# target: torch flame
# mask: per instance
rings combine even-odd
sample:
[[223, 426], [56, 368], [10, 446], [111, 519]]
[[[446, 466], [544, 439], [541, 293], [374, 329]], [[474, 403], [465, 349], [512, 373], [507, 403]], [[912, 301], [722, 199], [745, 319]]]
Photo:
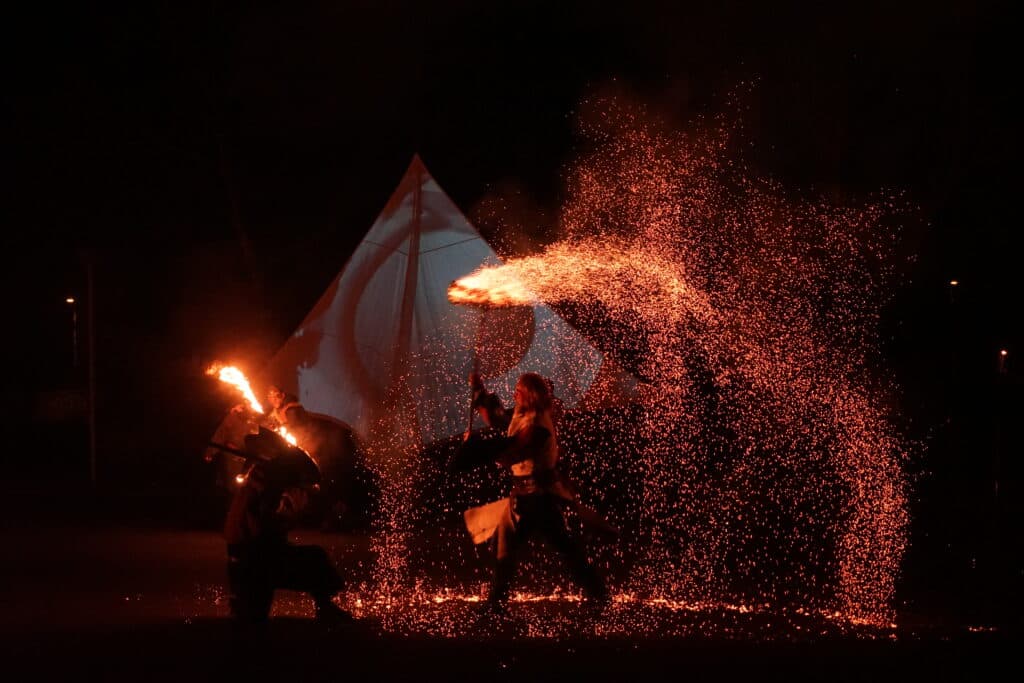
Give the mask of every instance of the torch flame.
[[[592, 298], [595, 291], [645, 291], [649, 302], [656, 301], [666, 306], [684, 310], [691, 316], [707, 324], [713, 321], [716, 314], [707, 295], [692, 284], [679, 263], [660, 256], [644, 244], [630, 244], [604, 239], [599, 242], [562, 243], [550, 246], [543, 253], [511, 260], [501, 265], [485, 266], [453, 282], [447, 291], [450, 303], [496, 307], [529, 306]], [[635, 308], [634, 303], [626, 303], [629, 309]]]
[[288, 431], [286, 427], [282, 425], [277, 429], [277, 433], [281, 435], [287, 442], [293, 446], [297, 446], [297, 440], [295, 436]]
[[247, 379], [242, 371], [236, 367], [232, 366], [225, 366], [218, 364], [212, 364], [207, 371], [207, 375], [216, 375], [221, 381], [229, 384], [237, 388], [248, 403], [251, 410], [262, 415], [264, 411], [260, 403], [257, 399]]
[[526, 288], [522, 281], [508, 269], [499, 267], [484, 267], [452, 283], [448, 290], [448, 298], [450, 302], [458, 304], [473, 304], [500, 307], [522, 305], [533, 305], [538, 303], [538, 298]]

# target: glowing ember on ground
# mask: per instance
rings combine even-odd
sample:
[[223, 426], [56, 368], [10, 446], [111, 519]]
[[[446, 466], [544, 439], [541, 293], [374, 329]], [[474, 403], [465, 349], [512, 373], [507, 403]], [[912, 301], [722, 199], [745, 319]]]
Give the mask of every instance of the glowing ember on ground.
[[226, 366], [216, 363], [207, 368], [206, 375], [217, 376], [219, 380], [237, 388], [249, 405], [250, 409], [259, 414], [263, 414], [264, 410], [252, 390], [248, 380], [242, 371], [236, 367], [232, 366]]
[[[724, 637], [756, 640], [809, 639], [847, 634], [870, 638], [892, 638], [896, 633], [897, 625], [846, 621], [831, 614], [728, 602], [690, 602], [661, 599], [643, 599], [631, 594], [613, 594], [610, 604], [602, 610], [589, 611], [581, 605], [581, 596], [573, 593], [541, 593], [517, 592], [511, 597], [507, 615], [501, 623], [481, 626], [476, 610], [482, 602], [479, 595], [446, 589], [438, 592], [414, 591], [400, 598], [391, 595], [354, 591], [342, 594], [336, 602], [366, 624], [388, 625], [385, 630], [410, 634], [428, 634], [446, 637], [502, 638], [514, 633], [544, 638], [602, 637], [656, 635], [660, 637]], [[315, 615], [312, 600], [299, 594], [282, 594], [275, 600], [273, 615], [278, 617], [311, 618]]]

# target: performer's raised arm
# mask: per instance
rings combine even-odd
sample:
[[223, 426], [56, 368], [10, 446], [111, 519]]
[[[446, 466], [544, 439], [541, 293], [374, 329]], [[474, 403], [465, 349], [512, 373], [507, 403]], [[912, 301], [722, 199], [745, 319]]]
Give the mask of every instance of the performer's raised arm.
[[472, 405], [487, 426], [503, 432], [507, 430], [511, 419], [511, 411], [506, 410], [499, 397], [495, 394], [487, 391], [479, 374], [471, 373], [469, 377], [469, 381], [472, 391]]

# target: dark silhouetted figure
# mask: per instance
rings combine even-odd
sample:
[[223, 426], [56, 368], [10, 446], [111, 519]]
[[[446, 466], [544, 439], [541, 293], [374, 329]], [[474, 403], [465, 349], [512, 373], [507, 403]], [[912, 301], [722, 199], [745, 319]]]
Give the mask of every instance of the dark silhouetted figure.
[[211, 442], [204, 453], [204, 459], [212, 470], [213, 495], [210, 522], [214, 527], [223, 523], [224, 515], [239, 485], [239, 481], [245, 474], [249, 463], [239, 453], [244, 447], [246, 438], [259, 430], [259, 416], [244, 404], [233, 405], [211, 438]]
[[342, 586], [341, 579], [324, 549], [314, 545], [296, 545], [289, 542], [287, 533], [301, 518], [319, 482], [319, 474], [315, 465], [302, 450], [292, 447], [276, 434], [265, 429], [245, 439], [246, 451], [253, 463], [231, 502], [224, 528], [228, 554], [229, 603], [232, 617], [241, 623], [260, 623], [269, 617], [275, 590], [280, 588], [305, 592], [312, 596], [319, 620], [350, 621], [352, 615], [336, 606], [332, 599]]
[[322, 491], [320, 515], [323, 531], [345, 530], [366, 527], [373, 516], [372, 478], [362, 462], [362, 454], [353, 430], [345, 424], [330, 418], [308, 412], [301, 404], [294, 403], [284, 406], [287, 427], [302, 448], [307, 451], [319, 467], [322, 477]]

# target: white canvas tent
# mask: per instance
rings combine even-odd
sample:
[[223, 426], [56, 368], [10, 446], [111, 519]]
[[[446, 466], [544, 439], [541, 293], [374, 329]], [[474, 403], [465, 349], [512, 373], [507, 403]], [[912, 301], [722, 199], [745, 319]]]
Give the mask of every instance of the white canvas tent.
[[450, 304], [446, 293], [451, 282], [483, 265], [499, 264], [501, 260], [433, 179], [417, 155], [382, 212], [351, 257], [292, 336], [282, 346], [259, 377], [261, 389], [271, 383], [295, 394], [308, 410], [337, 418], [351, 425], [361, 438], [369, 440], [375, 424], [387, 415], [403, 415], [408, 437], [424, 445], [459, 434], [467, 427], [468, 375], [475, 363], [488, 385], [508, 401], [517, 375], [532, 370], [551, 378], [567, 409], [597, 407], [628, 397], [636, 387], [634, 378], [605, 361], [604, 356], [546, 305], [488, 310]]

